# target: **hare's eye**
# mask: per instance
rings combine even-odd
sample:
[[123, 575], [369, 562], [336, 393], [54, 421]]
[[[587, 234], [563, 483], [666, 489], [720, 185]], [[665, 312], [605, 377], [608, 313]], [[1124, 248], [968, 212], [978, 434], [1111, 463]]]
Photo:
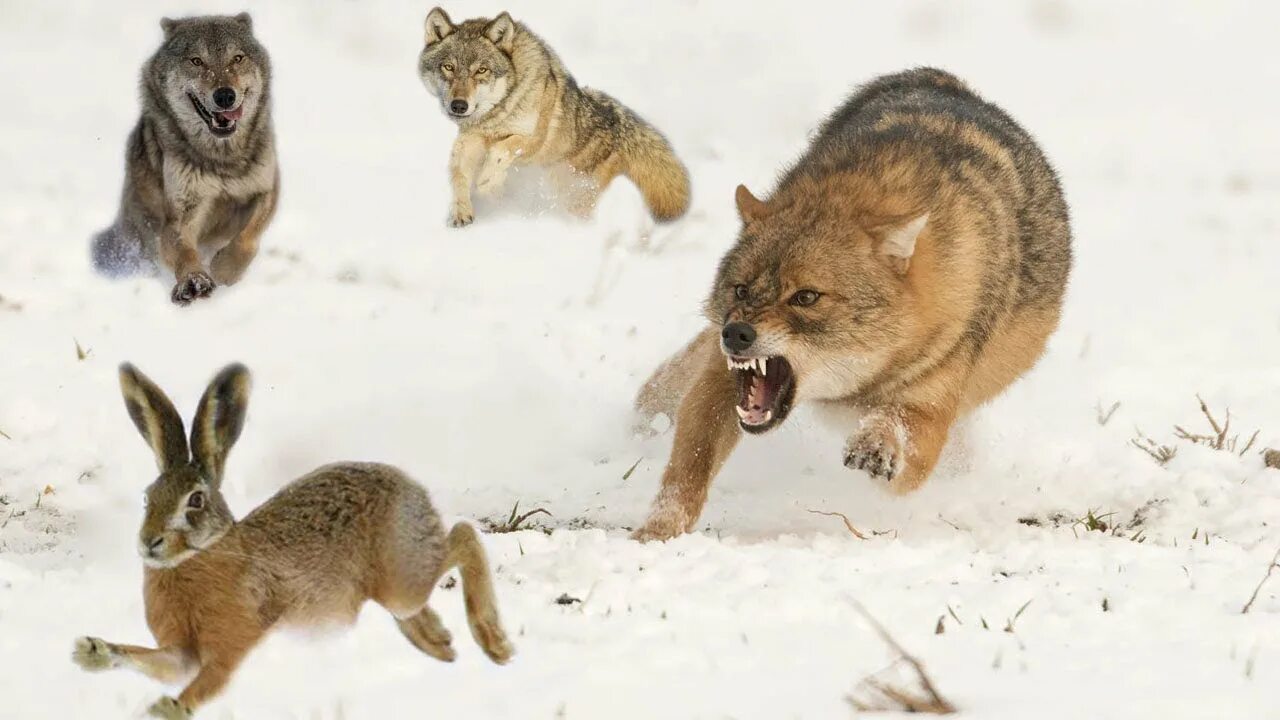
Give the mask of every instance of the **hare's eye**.
[[193, 57], [188, 60], [193, 66], [200, 67], [204, 65], [204, 63], [202, 59], [198, 57]]
[[200, 491], [195, 491], [188, 497], [187, 506], [192, 509], [202, 509], [205, 504], [205, 500], [204, 493]]

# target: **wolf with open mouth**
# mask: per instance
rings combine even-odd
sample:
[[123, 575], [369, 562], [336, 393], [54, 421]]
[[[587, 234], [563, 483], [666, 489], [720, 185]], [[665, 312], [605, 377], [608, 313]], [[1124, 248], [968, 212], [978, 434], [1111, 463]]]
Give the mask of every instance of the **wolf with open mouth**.
[[142, 116], [130, 136], [126, 153], [126, 177], [120, 212], [114, 224], [94, 237], [92, 252], [98, 270], [116, 276], [132, 274], [149, 266], [170, 270], [176, 279], [170, 298], [180, 306], [208, 296], [216, 286], [237, 283], [257, 253], [259, 239], [274, 214], [279, 183], [270, 107], [270, 58], [253, 33], [249, 14], [161, 20], [164, 42], [143, 67], [141, 82]]
[[1031, 137], [1005, 113], [944, 71], [922, 68], [876, 79], [859, 90], [824, 123], [805, 155], [783, 177], [772, 196], [762, 201], [739, 185], [736, 200], [743, 226], [737, 243], [722, 260], [704, 312], [712, 325], [653, 373], [636, 400], [646, 419], [662, 412], [675, 420], [674, 447], [649, 517], [633, 536], [642, 540], [665, 539], [690, 530], [701, 513], [711, 481], [743, 433], [760, 434], [781, 425], [797, 402], [811, 402], [849, 433], [841, 458], [846, 467], [867, 473], [896, 492], [912, 491], [928, 479], [956, 417], [988, 401], [1035, 364], [1057, 325], [1071, 262], [1068, 212], [1055, 173]]

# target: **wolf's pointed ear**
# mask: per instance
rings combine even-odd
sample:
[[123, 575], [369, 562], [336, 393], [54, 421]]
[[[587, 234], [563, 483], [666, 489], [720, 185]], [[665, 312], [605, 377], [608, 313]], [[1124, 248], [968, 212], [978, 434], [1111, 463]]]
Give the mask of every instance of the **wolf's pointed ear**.
[[735, 192], [735, 201], [740, 217], [745, 225], [763, 217], [767, 214], [767, 207], [765, 203], [754, 196], [745, 185], [739, 184]]
[[166, 17], [162, 17], [160, 21], [160, 26], [165, 38], [168, 39], [173, 33], [179, 24], [178, 20], [173, 19]]
[[235, 15], [233, 19], [238, 22], [247, 30], [252, 31], [252, 18], [249, 12], [242, 12]]
[[126, 408], [135, 426], [153, 450], [159, 470], [163, 472], [185, 464], [189, 459], [188, 448], [181, 419], [170, 400], [152, 381], [130, 364], [126, 363], [119, 367], [119, 377]]
[[249, 371], [242, 365], [237, 363], [229, 365], [219, 372], [211, 382], [201, 399], [193, 424], [191, 436], [191, 447], [193, 460], [208, 476], [216, 488], [221, 484], [225, 462], [231, 448], [239, 437], [244, 424], [251, 382]]
[[878, 226], [872, 232], [881, 239], [881, 252], [891, 260], [895, 269], [901, 274], [905, 274], [916, 249], [916, 241], [927, 224], [929, 212], [918, 216]]
[[437, 6], [430, 11], [425, 22], [425, 44], [430, 45], [446, 38], [454, 32], [455, 27], [446, 12], [441, 8]]
[[485, 27], [485, 36], [506, 53], [510, 53], [513, 49], [516, 30], [515, 23], [505, 10]]

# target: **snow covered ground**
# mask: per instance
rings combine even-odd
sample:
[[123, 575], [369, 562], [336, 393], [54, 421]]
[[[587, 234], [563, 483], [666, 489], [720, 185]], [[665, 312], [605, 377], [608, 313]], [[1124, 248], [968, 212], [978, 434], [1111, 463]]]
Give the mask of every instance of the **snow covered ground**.
[[[277, 635], [248, 659], [226, 694], [202, 714], [214, 718], [843, 718], [853, 714], [845, 697], [894, 656], [854, 607], [858, 601], [925, 664], [938, 687], [967, 717], [1280, 718], [1280, 574], [1240, 613], [1280, 544], [1280, 477], [1252, 450], [1242, 457], [1173, 440], [1173, 424], [1203, 430], [1196, 392], [1257, 447], [1280, 447], [1280, 151], [1280, 67], [1271, 48], [1280, 8], [1252, 2], [1016, 2], [786, 3], [675, 0], [647, 3], [525, 2], [506, 7], [550, 41], [580, 80], [626, 100], [668, 134], [694, 175], [695, 207], [681, 223], [653, 229], [632, 187], [616, 183], [593, 222], [482, 206], [474, 227], [447, 230], [445, 163], [453, 132], [413, 73], [427, 5], [415, 2], [265, 3], [254, 9], [257, 33], [272, 53], [284, 197], [248, 279], [187, 310], [169, 305], [166, 286], [148, 278], [113, 283], [91, 273], [85, 243], [116, 212], [125, 136], [136, 119], [136, 69], [158, 42], [161, 14], [243, 10], [242, 3], [2, 2], [0, 6], [0, 168], [0, 717], [27, 718], [134, 717], [165, 689], [128, 673], [84, 675], [67, 658], [75, 635], [146, 643], [133, 538], [153, 463], [122, 410], [114, 367], [135, 361], [189, 414], [205, 382], [225, 361], [244, 360], [256, 374], [248, 426], [229, 463], [228, 497], [241, 515], [295, 476], [332, 459], [370, 459], [400, 464], [424, 483], [450, 518], [504, 518], [517, 501], [548, 528], [487, 537], [503, 614], [520, 653], [509, 667], [490, 665], [466, 636], [459, 591], [439, 591], [433, 602], [457, 636], [458, 662], [444, 666], [413, 651], [379, 609], [369, 608], [352, 631], [321, 639]], [[669, 450], [669, 435], [646, 441], [629, 435], [629, 400], [646, 373], [699, 327], [698, 304], [738, 226], [730, 197], [738, 181], [764, 192], [813, 127], [859, 81], [916, 63], [949, 67], [1022, 120], [1058, 164], [1075, 214], [1077, 263], [1064, 322], [1040, 368], [963, 426], [932, 483], [911, 498], [894, 498], [839, 463], [841, 438], [801, 411], [778, 434], [744, 440], [715, 485], [699, 533], [658, 545], [633, 544], [623, 529], [643, 519]], [[1164, 468], [1129, 444], [1138, 430], [1180, 450]], [[450, 4], [454, 18], [496, 13], [497, 3]], [[856, 540], [839, 520], [807, 511], [842, 512], [872, 539]], [[1075, 522], [1093, 512], [1108, 529]], [[1104, 426], [1096, 414], [1120, 403]]]

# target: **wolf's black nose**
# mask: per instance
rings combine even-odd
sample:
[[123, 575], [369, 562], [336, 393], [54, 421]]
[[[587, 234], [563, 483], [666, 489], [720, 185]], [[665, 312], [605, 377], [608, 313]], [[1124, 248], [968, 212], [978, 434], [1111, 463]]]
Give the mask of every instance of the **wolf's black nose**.
[[466, 112], [468, 108], [468, 103], [464, 100], [452, 100], [450, 104], [450, 109], [452, 113], [460, 115]]
[[236, 93], [234, 89], [227, 87], [223, 87], [214, 91], [213, 96], [214, 103], [220, 108], [228, 109], [234, 106], [236, 99]]
[[722, 331], [722, 340], [725, 347], [732, 352], [738, 353], [746, 351], [753, 343], [756, 338], [756, 332], [750, 324], [743, 322], [734, 322], [725, 326]]

